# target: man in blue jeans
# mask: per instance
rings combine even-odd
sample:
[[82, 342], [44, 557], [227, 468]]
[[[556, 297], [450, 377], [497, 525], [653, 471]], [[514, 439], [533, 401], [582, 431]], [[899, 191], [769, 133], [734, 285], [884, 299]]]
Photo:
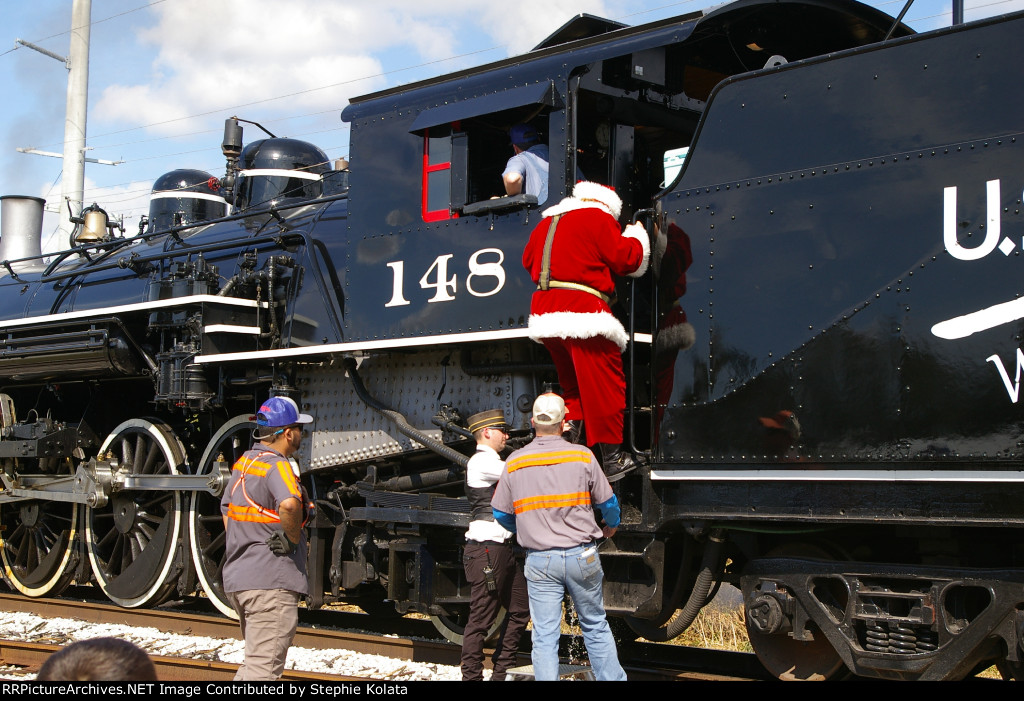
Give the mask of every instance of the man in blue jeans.
[[[603, 605], [603, 574], [595, 540], [615, 534], [620, 521], [619, 504], [599, 463], [588, 448], [567, 442], [560, 436], [567, 428], [563, 398], [549, 393], [536, 398], [532, 420], [537, 436], [530, 444], [510, 455], [491, 502], [495, 519], [509, 530], [517, 533], [518, 543], [528, 550], [525, 568], [533, 627], [532, 656], [535, 679], [545, 681], [558, 680], [558, 646], [564, 594], [567, 590], [576, 608], [595, 678], [604, 681], [626, 681], [626, 676], [617, 658], [615, 644]], [[600, 509], [605, 525], [602, 529], [595, 522], [593, 505]]]

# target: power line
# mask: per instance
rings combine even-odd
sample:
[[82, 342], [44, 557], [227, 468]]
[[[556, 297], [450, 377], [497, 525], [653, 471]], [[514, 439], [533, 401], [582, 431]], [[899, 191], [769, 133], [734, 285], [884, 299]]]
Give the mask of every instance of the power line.
[[[408, 71], [494, 51], [503, 47], [492, 46], [474, 51], [339, 82], [295, 92], [177, 118], [89, 136], [92, 140], [200, 117], [308, 94], [376, 78], [389, 76]], [[203, 130], [184, 134], [156, 137], [102, 146], [105, 149], [131, 145], [151, 143], [157, 141], [216, 132], [218, 130]], [[144, 5], [92, 23], [97, 24], [160, 4], [167, 0], [155, 0]], [[155, 160], [201, 152], [202, 148], [188, 151], [157, 155], [145, 156], [134, 161]], [[336, 108], [305, 114], [281, 117], [268, 121], [277, 123], [305, 117], [321, 115], [336, 111]], [[696, 0], [684, 0], [683, 2], [673, 3], [629, 15], [622, 18], [659, 11], [672, 7], [687, 5]], [[967, 9], [972, 12], [1008, 3], [1013, 0], [999, 0]], [[945, 15], [946, 13], [939, 14], [906, 21], [911, 22], [922, 21]], [[878, 5], [902, 4], [902, 0], [889, 0]], [[74, 31], [70, 30], [38, 40], [42, 41]]]
[[[87, 25], [82, 25], [39, 39], [33, 41], [33, 43], [40, 43], [58, 37], [70, 34], [86, 27], [91, 27], [150, 7], [168, 1], [166, 0], [154, 0], [145, 5], [119, 13], [103, 19], [92, 21]], [[1, 57], [18, 49], [21, 46], [16, 46], [0, 54]]]

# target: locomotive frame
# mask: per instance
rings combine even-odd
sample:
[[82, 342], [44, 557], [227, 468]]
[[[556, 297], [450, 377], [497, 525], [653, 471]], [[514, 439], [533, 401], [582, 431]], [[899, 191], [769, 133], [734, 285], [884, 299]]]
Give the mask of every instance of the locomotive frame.
[[[637, 28], [581, 15], [523, 56], [358, 98], [341, 114], [352, 126], [351, 173], [330, 173], [337, 192], [306, 200], [251, 207], [220, 219], [86, 243], [45, 263], [36, 255], [3, 260], [0, 363], [2, 560], [5, 578], [27, 596], [42, 596], [91, 578], [121, 606], [142, 606], [201, 590], [227, 614], [217, 570], [224, 543], [217, 498], [231, 462], [249, 446], [250, 416], [268, 390], [293, 396], [316, 421], [299, 459], [318, 512], [310, 534], [310, 607], [335, 599], [356, 602], [372, 613], [420, 611], [457, 641], [468, 602], [459, 549], [469, 513], [460, 486], [470, 443], [458, 417], [500, 405], [524, 440], [531, 400], [555, 373], [525, 330], [532, 284], [517, 259], [544, 206], [528, 196], [498, 197], [509, 125], [529, 121], [551, 148], [550, 204], [568, 192], [577, 170], [619, 190], [627, 217], [643, 220], [653, 239], [652, 273], [619, 292], [630, 336], [628, 441], [649, 463], [621, 483], [624, 525], [602, 548], [606, 607], [649, 640], [678, 636], [722, 581], [742, 587], [753, 648], [770, 672], [782, 678], [832, 678], [849, 672], [885, 678], [955, 679], [994, 661], [1009, 676], [1019, 676], [1024, 624], [1019, 386], [1024, 356], [1012, 266], [1019, 257], [1019, 96], [1013, 90], [1023, 13], [917, 35], [876, 10], [845, 0], [741, 1]], [[678, 174], [664, 170], [665, 155], [689, 148]], [[685, 323], [697, 341], [691, 348], [677, 338]], [[234, 132], [224, 143], [231, 167]]]

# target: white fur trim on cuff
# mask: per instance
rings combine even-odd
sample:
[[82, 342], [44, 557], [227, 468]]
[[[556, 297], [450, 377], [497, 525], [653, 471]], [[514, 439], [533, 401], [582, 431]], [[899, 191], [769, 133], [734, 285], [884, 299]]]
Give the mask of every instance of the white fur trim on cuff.
[[577, 312], [553, 312], [529, 316], [528, 326], [530, 338], [536, 341], [546, 338], [571, 338], [582, 339], [602, 336], [617, 344], [621, 352], [627, 347], [628, 335], [620, 322], [612, 315], [606, 312], [581, 313]]
[[634, 223], [627, 226], [623, 232], [623, 237], [635, 239], [641, 243], [643, 252], [642, 260], [639, 267], [633, 272], [628, 274], [631, 277], [638, 278], [644, 275], [649, 266], [650, 256], [650, 245], [648, 232], [640, 223]]

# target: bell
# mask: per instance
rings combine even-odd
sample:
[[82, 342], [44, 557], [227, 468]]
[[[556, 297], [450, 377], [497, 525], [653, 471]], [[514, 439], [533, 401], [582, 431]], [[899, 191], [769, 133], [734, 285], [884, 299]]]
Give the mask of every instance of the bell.
[[83, 210], [83, 224], [81, 229], [75, 238], [76, 243], [81, 244], [85, 244], [94, 243], [105, 240], [108, 236], [108, 215], [104, 210], [95, 205]]

